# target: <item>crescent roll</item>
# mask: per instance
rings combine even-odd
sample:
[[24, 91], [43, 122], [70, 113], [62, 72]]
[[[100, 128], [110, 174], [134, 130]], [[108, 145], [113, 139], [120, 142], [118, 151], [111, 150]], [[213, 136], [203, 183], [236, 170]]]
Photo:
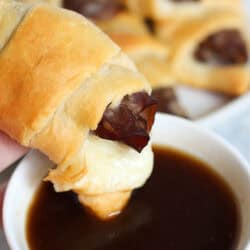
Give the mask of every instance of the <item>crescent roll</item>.
[[[83, 17], [73, 12], [45, 5], [26, 6], [19, 3], [7, 1], [5, 6], [1, 6], [0, 25], [5, 27], [0, 34], [0, 44], [3, 44], [0, 56], [0, 129], [23, 145], [38, 149], [47, 155], [57, 166], [50, 171], [46, 179], [54, 183], [57, 192], [72, 190], [77, 193], [81, 202], [98, 216], [104, 219], [119, 212], [126, 204], [133, 189], [142, 186], [151, 174], [153, 162], [153, 155], [149, 139], [150, 130], [153, 122], [156, 105], [150, 96], [151, 88], [148, 82], [136, 69], [134, 65], [109, 38], [94, 25]], [[8, 12], [2, 11], [8, 8]]]
[[15, 1], [19, 1], [21, 2], [30, 4], [39, 3], [39, 2], [42, 3], [42, 2], [44, 3], [51, 4], [55, 6], [59, 6], [58, 7], [62, 6], [62, 4], [63, 0], [17, 0]]
[[243, 21], [238, 12], [227, 11], [219, 12], [212, 11], [199, 18], [194, 18], [187, 23], [184, 23], [177, 28], [169, 41], [171, 44], [169, 59], [171, 64], [171, 70], [176, 79], [182, 83], [197, 87], [216, 91], [230, 95], [239, 95], [243, 93], [248, 89], [249, 77], [247, 64], [248, 60], [247, 39], [245, 35]]
[[113, 17], [109, 19], [105, 20], [94, 20], [97, 25], [106, 33], [111, 34], [118, 34], [116, 33], [123, 34], [134, 34], [139, 36], [140, 35], [146, 35], [148, 34], [148, 30], [145, 24], [142, 19], [137, 16], [126, 11], [122, 11]]
[[156, 88], [162, 86], [173, 85], [175, 81], [172, 79], [168, 60], [168, 56], [169, 52], [166, 46], [165, 46], [154, 38], [148, 35], [143, 36], [134, 34], [111, 34], [110, 36], [123, 50], [135, 63], [140, 72], [148, 79], [151, 84], [152, 88]]
[[77, 12], [93, 20], [108, 20], [115, 16], [125, 9], [126, 7], [124, 3], [124, 0], [63, 0], [63, 7]]
[[138, 15], [145, 17], [151, 18], [154, 20], [158, 20], [171, 19], [176, 17], [178, 18], [196, 15], [199, 15], [203, 11], [208, 8], [232, 8], [239, 7], [242, 1], [238, 0], [181, 0], [126, 0], [126, 4], [130, 10]]
[[123, 34], [119, 33], [115, 33], [110, 35], [113, 41], [115, 41], [129, 56], [135, 63], [140, 72], [148, 79], [151, 84], [153, 90], [152, 95], [155, 100], [157, 100], [158, 105], [157, 112], [168, 113], [187, 118], [186, 112], [183, 108], [179, 102], [175, 92], [176, 81], [171, 72], [170, 67], [171, 69], [168, 59], [169, 52], [166, 46], [165, 46], [150, 35]]
[[175, 81], [172, 76], [170, 70], [170, 66], [168, 60], [169, 51], [166, 45], [162, 43], [149, 33], [143, 20], [137, 16], [126, 12], [122, 12], [111, 19], [97, 22], [98, 26], [102, 28], [123, 50], [135, 63], [140, 72], [142, 72], [149, 81], [153, 89], [152, 95], [155, 100], [157, 100], [159, 112], [169, 113], [181, 116], [187, 117], [184, 110], [178, 102], [177, 97], [173, 88], [169, 87], [175, 84]]
[[135, 63], [140, 72], [147, 78], [153, 88], [161, 86], [165, 86], [175, 83], [170, 75], [168, 61], [168, 50], [166, 46], [155, 38], [149, 33], [145, 24], [142, 19], [132, 14], [125, 12], [123, 12], [109, 20], [101, 21], [97, 22], [97, 25], [110, 36], [113, 41], [119, 45], [122, 49]]

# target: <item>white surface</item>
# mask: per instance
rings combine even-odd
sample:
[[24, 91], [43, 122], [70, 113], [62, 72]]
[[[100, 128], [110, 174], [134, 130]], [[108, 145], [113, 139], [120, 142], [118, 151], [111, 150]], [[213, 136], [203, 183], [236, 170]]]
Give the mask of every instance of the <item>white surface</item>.
[[222, 107], [230, 101], [229, 97], [218, 94], [212, 92], [199, 90], [200, 89], [195, 89], [190, 87], [186, 87], [182, 86], [184, 87], [178, 87], [176, 92], [179, 100], [181, 104], [191, 119], [196, 120], [202, 117], [204, 117], [208, 115], [212, 112], [216, 111]]
[[244, 155], [246, 159], [250, 162], [250, 92], [244, 96], [227, 106], [203, 119], [197, 121], [198, 125], [204, 126], [214, 131], [219, 134], [223, 137], [233, 145]]
[[[217, 173], [222, 176], [230, 184], [238, 198], [243, 221], [243, 229], [240, 243], [239, 250], [246, 249], [246, 244], [249, 240], [250, 230], [250, 196], [248, 195], [250, 191], [250, 168], [246, 161], [229, 145], [221, 139], [204, 129], [182, 119], [164, 115], [157, 115], [156, 122], [153, 131], [153, 143], [173, 147], [190, 153], [205, 161], [214, 168]], [[49, 166], [52, 165], [44, 156], [34, 150], [21, 163], [11, 179], [6, 195], [4, 210], [4, 223], [9, 242], [10, 242], [13, 250], [26, 250], [27, 246], [25, 240], [24, 230], [25, 224], [25, 215], [34, 193], [40, 182], [46, 173]]]

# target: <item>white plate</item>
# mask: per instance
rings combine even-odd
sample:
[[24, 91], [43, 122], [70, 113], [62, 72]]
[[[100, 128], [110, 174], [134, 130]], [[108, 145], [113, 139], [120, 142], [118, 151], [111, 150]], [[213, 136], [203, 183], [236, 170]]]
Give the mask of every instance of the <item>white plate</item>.
[[204, 91], [197, 89], [196, 89], [189, 87], [185, 87], [181, 86], [176, 88], [176, 93], [180, 103], [182, 105], [186, 112], [188, 116], [189, 117], [193, 120], [201, 119], [225, 106], [226, 104], [230, 104], [231, 99], [229, 97], [225, 96], [212, 92]]

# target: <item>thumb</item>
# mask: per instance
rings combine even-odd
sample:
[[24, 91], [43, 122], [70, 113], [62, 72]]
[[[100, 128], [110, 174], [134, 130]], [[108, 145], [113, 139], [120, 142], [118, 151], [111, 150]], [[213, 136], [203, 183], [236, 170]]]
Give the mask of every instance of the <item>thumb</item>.
[[3, 170], [8, 166], [17, 160], [21, 157], [26, 153], [28, 152], [28, 149], [23, 147], [11, 139], [6, 135], [4, 133], [0, 132], [0, 172]]

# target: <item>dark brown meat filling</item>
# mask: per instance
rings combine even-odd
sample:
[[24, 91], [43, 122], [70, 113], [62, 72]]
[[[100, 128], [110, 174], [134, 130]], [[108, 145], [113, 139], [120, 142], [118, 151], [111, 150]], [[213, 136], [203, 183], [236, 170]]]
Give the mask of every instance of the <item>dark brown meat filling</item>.
[[155, 33], [155, 23], [153, 19], [149, 18], [145, 18], [144, 22], [150, 32], [153, 34]]
[[159, 112], [166, 113], [182, 117], [187, 118], [188, 118], [187, 114], [186, 113], [180, 104], [176, 95], [175, 92], [174, 88], [170, 87], [163, 87], [161, 88], [153, 89], [152, 96], [156, 101], [157, 99], [157, 111]]
[[98, 20], [109, 19], [111, 18], [123, 9], [124, 7], [121, 2], [122, 1], [116, 0], [64, 0], [64, 7], [68, 9], [73, 10], [89, 18]]
[[203, 41], [199, 45], [195, 53], [195, 58], [202, 62], [210, 63], [222, 65], [226, 65], [243, 64], [248, 61], [248, 54], [246, 44], [241, 34], [238, 30], [234, 29], [230, 29], [226, 30], [222, 30], [209, 36]]
[[139, 152], [146, 146], [150, 138], [149, 134], [151, 130], [154, 120], [154, 118], [157, 107], [156, 101], [155, 101], [145, 92], [139, 92], [134, 94], [125, 96], [118, 107], [114, 109], [109, 107], [106, 109], [102, 119], [98, 126], [97, 131], [96, 129], [95, 134], [102, 138], [111, 140], [120, 141], [134, 148]]

